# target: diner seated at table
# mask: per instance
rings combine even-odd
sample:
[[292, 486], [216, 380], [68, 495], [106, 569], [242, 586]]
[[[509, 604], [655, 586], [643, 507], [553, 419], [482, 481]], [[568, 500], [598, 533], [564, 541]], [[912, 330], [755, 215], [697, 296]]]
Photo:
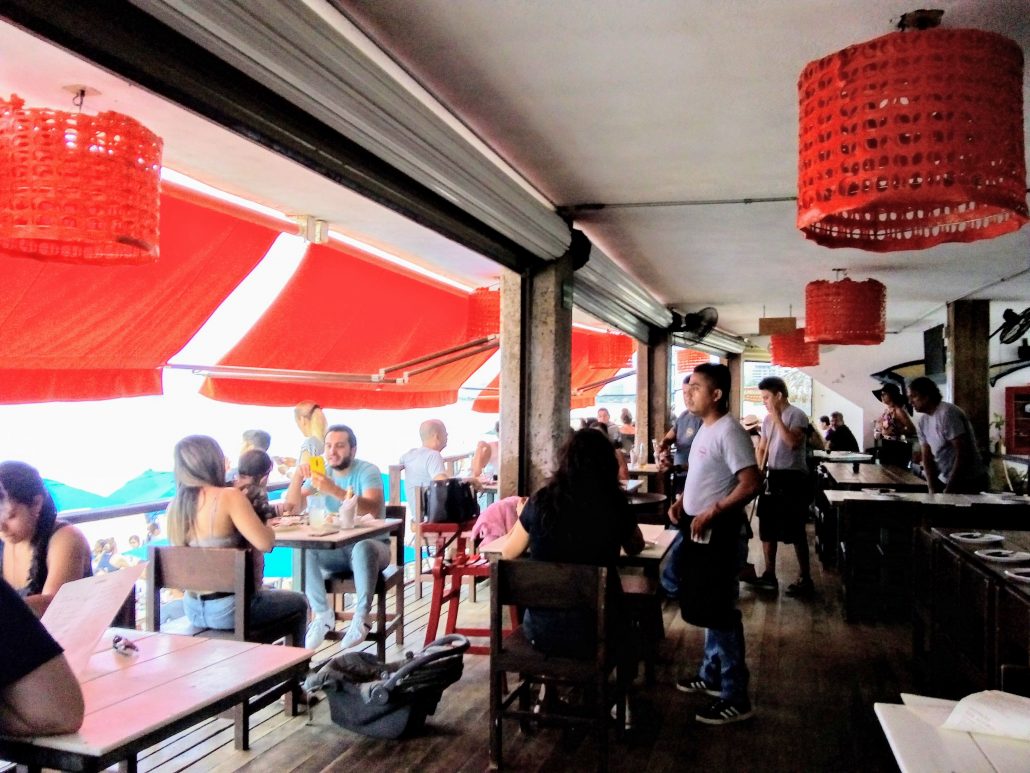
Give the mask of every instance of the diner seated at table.
[[0, 670], [0, 735], [19, 736], [35, 736], [73, 733], [81, 726], [84, 716], [84, 700], [80, 686], [60, 646], [47, 631], [15, 590], [5, 580], [0, 580]]
[[826, 434], [826, 448], [831, 452], [859, 452], [860, 448], [857, 440], [851, 430], [844, 422], [843, 414], [839, 412], [833, 412], [830, 417], [831, 425], [830, 429]]
[[[168, 508], [169, 541], [172, 545], [209, 548], [251, 548], [262, 553], [270, 552], [274, 546], [275, 535], [271, 527], [263, 523], [242, 491], [224, 485], [224, 456], [216, 441], [207, 436], [193, 435], [178, 441], [174, 451], [174, 471], [177, 491]], [[281, 620], [296, 619], [293, 642], [298, 643], [303, 640], [307, 609], [304, 595], [290, 591], [261, 588], [261, 577], [255, 575], [256, 589], [249, 608], [254, 627]], [[187, 592], [183, 598], [183, 610], [191, 625], [219, 630], [233, 630], [234, 624], [235, 596], [231, 594]]]
[[[316, 649], [335, 626], [336, 618], [327, 596], [324, 579], [333, 573], [349, 572], [353, 575], [357, 599], [351, 623], [341, 642], [341, 649], [347, 649], [364, 642], [371, 629], [368, 619], [379, 575], [390, 563], [389, 537], [363, 540], [334, 550], [306, 550], [305, 555], [305, 592], [312, 611], [312, 620], [308, 627], [305, 641], [308, 648]], [[323, 496], [327, 513], [338, 512], [342, 501], [352, 496], [357, 498], [356, 515], [370, 514], [377, 518], [385, 516], [385, 501], [381, 472], [374, 464], [356, 458], [357, 441], [353, 430], [344, 424], [329, 426], [324, 440], [326, 469], [325, 475], [311, 470], [308, 464], [298, 464], [285, 495], [286, 504], [296, 512], [302, 512], [312, 496]]]
[[421, 445], [406, 452], [400, 457], [400, 467], [404, 470], [405, 492], [409, 515], [414, 517], [415, 512], [414, 502], [418, 488], [428, 488], [433, 480], [446, 480], [448, 476], [442, 451], [447, 446], [448, 434], [443, 421], [431, 419], [421, 422], [419, 429]]
[[482, 542], [488, 542], [503, 537], [512, 529], [529, 498], [517, 496], [503, 498], [493, 503], [484, 509], [476, 520], [472, 532], [473, 538]]
[[37, 470], [24, 462], [7, 461], [0, 463], [0, 482], [7, 494], [0, 503], [0, 568], [3, 577], [25, 600], [28, 605], [38, 616], [42, 615], [59, 588], [65, 583], [92, 575], [91, 551], [86, 538], [78, 528], [58, 519], [55, 503]]
[[595, 418], [586, 418], [581, 420], [581, 428], [586, 429], [593, 429], [602, 432], [610, 441], [617, 452], [616, 457], [618, 468], [618, 477], [619, 481], [628, 481], [630, 477], [626, 456], [621, 449], [621, 442], [617, 440], [612, 441], [608, 425]]
[[[606, 434], [588, 428], [575, 431], [560, 452], [556, 471], [546, 485], [531, 497], [509, 534], [502, 549], [502, 559], [515, 559], [528, 549], [531, 560], [604, 566], [611, 570], [607, 591], [609, 629], [606, 636], [619, 661], [630, 657], [629, 620], [621, 605], [621, 588], [615, 568], [622, 548], [631, 556], [643, 551], [644, 541], [619, 483], [617, 454]], [[588, 657], [592, 651], [596, 623], [578, 610], [549, 610], [528, 608], [522, 626], [535, 649], [554, 656]]]

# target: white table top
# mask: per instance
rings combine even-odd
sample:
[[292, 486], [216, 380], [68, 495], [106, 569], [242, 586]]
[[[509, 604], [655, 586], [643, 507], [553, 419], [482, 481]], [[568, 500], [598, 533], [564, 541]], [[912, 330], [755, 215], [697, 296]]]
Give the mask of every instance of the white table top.
[[835, 505], [847, 500], [872, 501], [900, 501], [931, 505], [971, 506], [975, 504], [996, 504], [1030, 505], [1030, 497], [1014, 497], [988, 493], [984, 494], [961, 494], [917, 492], [893, 492], [881, 493], [876, 491], [860, 490], [854, 491], [837, 489], [823, 491], [828, 501]]
[[275, 534], [275, 544], [278, 546], [313, 549], [335, 549], [367, 539], [378, 537], [386, 534], [397, 527], [401, 523], [401, 519], [384, 519], [357, 523], [353, 528], [342, 528], [330, 534], [320, 535], [312, 532], [312, 528], [305, 524], [284, 528], [273, 527]]
[[813, 457], [830, 461], [845, 462], [867, 462], [873, 460], [873, 455], [859, 452], [831, 452], [823, 450], [815, 450], [811, 452]]
[[[73, 734], [26, 739], [36, 746], [99, 757], [157, 728], [175, 721], [289, 667], [309, 660], [313, 651], [301, 648], [156, 633], [111, 629], [102, 638], [81, 680], [85, 704], [85, 719], [79, 731]], [[139, 653], [127, 656], [119, 654], [112, 649], [111, 640], [119, 632], [137, 644]]]
[[1026, 773], [1030, 768], [1030, 743], [1002, 737], [940, 729], [956, 702], [903, 694], [904, 705], [876, 703], [874, 709], [902, 773], [938, 773], [950, 771], [965, 773]]

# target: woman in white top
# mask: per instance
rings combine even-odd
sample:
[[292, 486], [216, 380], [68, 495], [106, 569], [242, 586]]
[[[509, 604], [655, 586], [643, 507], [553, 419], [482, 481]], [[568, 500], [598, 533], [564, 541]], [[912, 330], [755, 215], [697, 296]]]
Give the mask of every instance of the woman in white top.
[[[168, 526], [170, 542], [174, 545], [197, 547], [241, 548], [250, 547], [262, 553], [270, 552], [274, 546], [274, 530], [260, 519], [243, 492], [224, 484], [224, 456], [218, 444], [210, 437], [193, 434], [176, 443], [174, 455], [176, 493], [168, 508]], [[294, 621], [292, 645], [302, 646], [307, 619], [307, 602], [302, 594], [289, 591], [261, 589], [261, 576], [255, 576], [255, 593], [251, 603], [251, 620], [255, 627], [288, 618]], [[188, 592], [182, 600], [185, 614], [192, 625], [221, 630], [233, 630], [235, 599], [233, 594]]]

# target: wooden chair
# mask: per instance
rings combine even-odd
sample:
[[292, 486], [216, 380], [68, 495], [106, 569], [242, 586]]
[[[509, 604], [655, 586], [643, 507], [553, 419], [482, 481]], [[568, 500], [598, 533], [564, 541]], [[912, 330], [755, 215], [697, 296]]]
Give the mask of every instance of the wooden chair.
[[[616, 726], [623, 727], [625, 719], [623, 674], [619, 673], [614, 696], [608, 688], [608, 676], [611, 666], [605, 640], [605, 594], [607, 570], [601, 567], [524, 560], [502, 561], [492, 564], [491, 582], [490, 735], [490, 764], [495, 770], [502, 767], [502, 723], [507, 717], [525, 723], [583, 725], [593, 728], [597, 737], [598, 769], [607, 769], [607, 740], [612, 698], [618, 708]], [[596, 619], [595, 639], [592, 657], [585, 659], [549, 656], [535, 650], [520, 627], [506, 636], [502, 630], [505, 605], [560, 610], [579, 610], [593, 613]], [[589, 704], [589, 712], [570, 714], [532, 710], [533, 689], [540, 685], [577, 685], [583, 688]], [[504, 688], [507, 673], [517, 673], [521, 681], [509, 692]]]
[[[462, 582], [467, 577], [470, 582], [470, 601], [476, 600], [471, 590], [477, 578], [490, 577], [490, 563], [488, 559], [475, 553], [472, 547], [471, 529], [475, 521], [471, 520], [461, 524], [440, 523], [432, 524], [422, 524], [422, 533], [428, 541], [431, 537], [434, 544], [432, 571], [433, 584], [429, 616], [426, 629], [425, 646], [435, 640], [444, 603], [448, 609], [443, 635], [456, 633], [471, 637], [488, 638], [491, 630], [487, 627], [457, 627]], [[490, 654], [489, 644], [473, 645], [467, 650], [471, 654]], [[518, 626], [517, 612], [512, 607], [511, 617], [513, 629]]]
[[[251, 622], [250, 603], [255, 591], [252, 553], [249, 549], [149, 546], [147, 571], [147, 630], [210, 638], [225, 638], [241, 641], [268, 643], [284, 640], [289, 646], [303, 646], [303, 642], [293, 642], [293, 631], [299, 626], [293, 617], [258, 627]], [[234, 627], [231, 631], [192, 627], [184, 618], [169, 623], [162, 629], [160, 609], [160, 592], [162, 588], [173, 588], [189, 592], [224, 593], [235, 595]], [[233, 708], [235, 747], [240, 750], [249, 749], [249, 720], [251, 715], [285, 695], [287, 714], [296, 715], [301, 696], [300, 683], [294, 678], [272, 688], [265, 693]]]
[[[404, 641], [405, 528], [406, 507], [402, 505], [386, 505], [385, 517], [400, 519], [399, 531], [390, 538], [394, 551], [394, 562], [381, 571], [374, 591], [375, 604], [367, 620], [372, 627], [365, 640], [376, 642], [377, 657], [381, 660], [386, 659], [386, 640], [390, 634], [394, 634], [396, 646], [403, 647]], [[355, 613], [343, 609], [345, 594], [357, 593], [352, 573], [332, 574], [325, 582], [327, 593], [336, 595], [336, 621], [350, 622]], [[343, 638], [344, 632], [334, 630], [327, 633], [326, 638], [332, 640]], [[394, 597], [394, 612], [388, 612], [388, 594], [392, 589]]]

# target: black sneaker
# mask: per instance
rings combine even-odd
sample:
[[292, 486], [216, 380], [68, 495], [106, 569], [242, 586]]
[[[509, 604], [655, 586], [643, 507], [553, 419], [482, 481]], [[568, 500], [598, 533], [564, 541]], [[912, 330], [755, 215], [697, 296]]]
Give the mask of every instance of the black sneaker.
[[785, 591], [786, 595], [793, 597], [810, 597], [814, 595], [815, 591], [814, 584], [811, 578], [801, 578], [797, 581], [789, 585]]
[[711, 725], [723, 725], [746, 720], [753, 717], [754, 711], [750, 702], [746, 699], [741, 703], [735, 703], [722, 699], [718, 699], [696, 713], [695, 718], [700, 723]]
[[753, 578], [744, 579], [745, 583], [757, 589], [763, 590], [778, 591], [778, 582], [774, 574], [764, 573]]
[[703, 693], [715, 697], [720, 697], [720, 691], [709, 684], [705, 680], [698, 676], [685, 676], [677, 679], [675, 685], [678, 691], [689, 693]]

